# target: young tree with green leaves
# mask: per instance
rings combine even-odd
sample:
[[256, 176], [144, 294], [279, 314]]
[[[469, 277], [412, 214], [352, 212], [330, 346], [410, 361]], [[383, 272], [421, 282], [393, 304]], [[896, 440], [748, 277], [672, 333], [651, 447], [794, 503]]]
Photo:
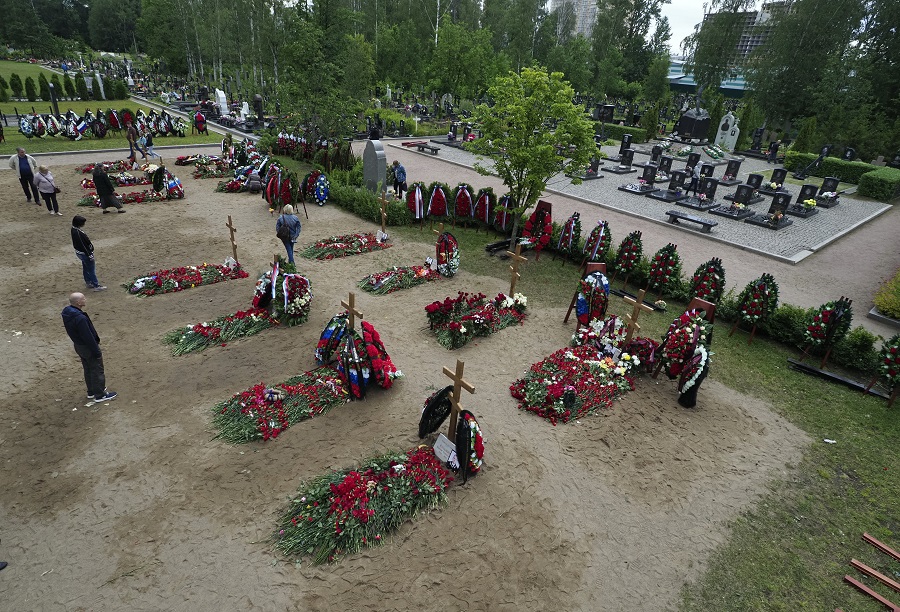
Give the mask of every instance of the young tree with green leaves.
[[37, 90], [35, 82], [33, 78], [29, 76], [25, 81], [25, 93], [26, 97], [29, 102], [35, 102], [37, 99]]
[[[709, 7], [710, 12], [701, 24], [697, 25], [694, 33], [682, 41], [682, 50], [686, 58], [684, 65], [684, 72], [693, 75], [697, 84], [696, 101], [696, 109], [701, 109], [703, 92], [707, 90], [717, 91], [721, 84], [741, 62], [737, 52], [737, 45], [745, 24], [745, 16], [741, 13], [754, 5], [754, 0], [711, 0]], [[712, 13], [717, 8], [718, 12]]]
[[[596, 150], [593, 139], [593, 127], [581, 106], [573, 104], [574, 91], [560, 72], [548, 73], [545, 69], [524, 68], [519, 75], [513, 72], [495, 79], [488, 92], [494, 106], [483, 104], [475, 108], [474, 119], [481, 127], [484, 136], [466, 145], [467, 149], [480, 156], [474, 168], [482, 175], [498, 174], [508, 189], [513, 205], [512, 239], [515, 241], [519, 216], [536, 204], [550, 178], [561, 172], [573, 173], [584, 168]], [[485, 157], [493, 162], [491, 169], [483, 164]], [[556, 123], [555, 131], [546, 127], [552, 122]]]
[[23, 82], [20, 76], [16, 73], [12, 73], [10, 79], [9, 83], [12, 93], [15, 98], [22, 98], [23, 90]]
[[0, 75], [0, 102], [10, 102], [10, 97], [9, 90], [7, 82]]
[[54, 91], [57, 99], [61, 99], [64, 95], [64, 90], [59, 78], [59, 76], [54, 72], [51, 77], [50, 82], [54, 87]]
[[79, 74], [75, 76], [76, 91], [79, 99], [83, 101], [86, 101], [90, 99], [90, 97], [86, 82], [83, 74]]

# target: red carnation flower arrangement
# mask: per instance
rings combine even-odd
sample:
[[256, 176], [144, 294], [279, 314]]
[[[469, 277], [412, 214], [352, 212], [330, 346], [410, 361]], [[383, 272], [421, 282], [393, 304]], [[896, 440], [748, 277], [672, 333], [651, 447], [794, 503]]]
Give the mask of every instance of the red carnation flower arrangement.
[[725, 281], [725, 275], [721, 259], [717, 258], [713, 258], [707, 262], [700, 265], [696, 270], [692, 278], [692, 284], [691, 293], [696, 297], [703, 299], [712, 303], [718, 303], [724, 291]]
[[[547, 212], [541, 209], [536, 209], [531, 215], [525, 225], [522, 236], [534, 245], [534, 250], [539, 253], [545, 247], [549, 244], [552, 233], [552, 226], [551, 215]], [[539, 213], [543, 216], [538, 217]]]
[[613, 267], [617, 273], [626, 274], [630, 274], [635, 268], [639, 262], [642, 255], [641, 231], [632, 231], [622, 242], [619, 247]]
[[758, 278], [752, 281], [745, 287], [738, 299], [738, 308], [741, 318], [748, 324], [755, 325], [767, 318], [778, 306], [778, 287], [773, 276], [765, 273]]
[[670, 243], [658, 251], [651, 260], [648, 285], [650, 289], [658, 290], [661, 294], [673, 278], [678, 278], [680, 274], [681, 266], [680, 258], [676, 250], [677, 245]]
[[586, 259], [592, 262], [604, 262], [611, 245], [611, 234], [607, 223], [601, 220], [590, 233], [586, 241], [582, 252]]
[[894, 336], [884, 343], [880, 352], [881, 366], [881, 372], [883, 377], [891, 388], [900, 383], [900, 334]]
[[812, 315], [806, 326], [805, 338], [808, 345], [814, 346], [831, 345], [843, 338], [849, 330], [852, 317], [852, 309], [849, 300], [842, 297], [836, 301], [831, 301], [819, 307]]

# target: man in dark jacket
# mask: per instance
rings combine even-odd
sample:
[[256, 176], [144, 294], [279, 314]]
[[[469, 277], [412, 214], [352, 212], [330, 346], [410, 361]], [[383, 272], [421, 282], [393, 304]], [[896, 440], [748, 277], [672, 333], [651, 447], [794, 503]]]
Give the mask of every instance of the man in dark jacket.
[[88, 315], [83, 310], [86, 304], [86, 299], [84, 295], [76, 292], [69, 295], [69, 305], [62, 310], [62, 317], [66, 331], [73, 342], [75, 350], [81, 360], [89, 399], [95, 402], [101, 402], [113, 400], [117, 397], [117, 393], [106, 390], [104, 368], [101, 349], [99, 345], [100, 339]]
[[82, 262], [83, 272], [83, 277], [87, 288], [91, 288], [95, 291], [103, 291], [108, 288], [103, 286], [97, 278], [95, 269], [94, 248], [88, 236], [82, 229], [86, 223], [86, 219], [79, 215], [73, 217], [71, 232], [72, 243], [77, 257]]
[[115, 187], [109, 177], [103, 170], [100, 163], [95, 165], [92, 175], [96, 191], [100, 199], [100, 206], [104, 214], [109, 212], [108, 208], [111, 206], [116, 208], [118, 213], [126, 213], [115, 194]]

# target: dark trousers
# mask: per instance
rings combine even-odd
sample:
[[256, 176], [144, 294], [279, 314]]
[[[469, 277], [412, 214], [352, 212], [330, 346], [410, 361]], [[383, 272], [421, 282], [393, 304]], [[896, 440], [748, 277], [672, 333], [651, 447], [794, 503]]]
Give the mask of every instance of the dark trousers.
[[397, 198], [402, 200], [405, 183], [405, 181], [401, 182], [402, 181], [395, 181], [394, 186], [395, 193], [397, 194]]
[[117, 209], [121, 209], [122, 205], [118, 198], [113, 194], [106, 194], [100, 196], [100, 208], [105, 210], [110, 207], [113, 207]]
[[697, 191], [699, 186], [699, 178], [692, 178], [685, 191], [686, 194], [693, 191], [695, 196], [697, 195]]
[[25, 174], [23, 173], [19, 180], [28, 201], [31, 201], [33, 196], [34, 201], [39, 204], [40, 201], [37, 189], [33, 183], [34, 177], [32, 173]]
[[87, 393], [93, 397], [101, 397], [104, 395], [106, 386], [104, 368], [102, 356], [93, 356], [88, 346], [75, 344], [74, 347], [81, 360], [84, 372], [84, 377], [87, 388]]
[[48, 210], [52, 212], [58, 212], [59, 210], [56, 193], [55, 192], [47, 193], [41, 192], [41, 196], [46, 204]]

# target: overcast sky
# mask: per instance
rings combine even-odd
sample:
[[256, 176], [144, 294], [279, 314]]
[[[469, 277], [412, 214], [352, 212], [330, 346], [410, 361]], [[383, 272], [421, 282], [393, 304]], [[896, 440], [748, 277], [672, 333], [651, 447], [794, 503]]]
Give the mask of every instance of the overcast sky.
[[[672, 37], [669, 42], [671, 53], [680, 54], [681, 41], [687, 36], [693, 33], [694, 26], [702, 21], [704, 0], [670, 0], [669, 4], [663, 6], [662, 13], [668, 17], [672, 31]], [[759, 7], [761, 2], [757, 1], [753, 10]]]

